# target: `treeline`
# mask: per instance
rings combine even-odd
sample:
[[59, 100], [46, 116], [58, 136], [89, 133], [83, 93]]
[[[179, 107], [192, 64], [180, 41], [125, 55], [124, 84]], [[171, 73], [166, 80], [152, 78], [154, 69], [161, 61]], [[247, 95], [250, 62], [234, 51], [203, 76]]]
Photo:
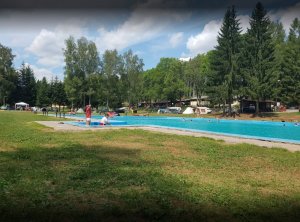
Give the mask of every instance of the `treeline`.
[[201, 96], [207, 95], [213, 104], [228, 104], [230, 113], [233, 100], [252, 99], [258, 104], [260, 101], [269, 100], [279, 101], [289, 106], [299, 106], [300, 102], [300, 23], [296, 17], [291, 25], [288, 36], [286, 36], [282, 23], [271, 21], [261, 3], [257, 3], [250, 17], [250, 28], [243, 34], [237, 16], [237, 12], [233, 6], [228, 8], [224, 16], [223, 23], [218, 36], [218, 43], [214, 50], [198, 55], [189, 61], [184, 62], [174, 58], [161, 58], [156, 67], [143, 72], [143, 61], [130, 50], [120, 55], [117, 50], [106, 50], [100, 58], [95, 43], [83, 37], [75, 40], [72, 36], [65, 41], [64, 58], [65, 56], [64, 81], [60, 81], [56, 78], [48, 83], [45, 78], [41, 81], [35, 81], [33, 71], [27, 66], [23, 65], [20, 70], [15, 70], [12, 62], [14, 57], [10, 49], [0, 44], [0, 98], [6, 98], [9, 103], [23, 101], [33, 105], [44, 106], [53, 104], [66, 105], [73, 107], [81, 107], [90, 102], [94, 107], [105, 106], [112, 108], [121, 106], [125, 103], [135, 105], [142, 101], [150, 104], [157, 101], [167, 100], [174, 103], [182, 99], [194, 97], [200, 102]]
[[32, 106], [40, 106], [38, 107], [47, 106], [50, 104], [62, 104], [66, 102], [66, 97], [63, 82], [59, 81], [57, 77], [48, 83], [45, 77], [40, 81], [35, 79], [33, 70], [27, 65], [23, 63], [20, 69], [15, 70], [12, 65], [13, 56], [10, 48], [5, 47], [0, 44], [1, 63], [0, 70], [0, 94], [3, 101], [1, 104], [10, 104], [12, 105], [16, 102], [24, 101]]
[[124, 101], [130, 104], [137, 104], [142, 98], [142, 83], [143, 61], [130, 50], [121, 55], [115, 50], [106, 50], [101, 58], [99, 57], [95, 43], [84, 38], [81, 38], [76, 41], [73, 37], [66, 40], [66, 47], [64, 51], [65, 59], [65, 90], [69, 101], [71, 102], [72, 106], [81, 107], [87, 103], [91, 104], [94, 106], [105, 106], [113, 108], [120, 107]]
[[48, 106], [52, 104], [58, 104], [62, 105], [66, 103], [66, 96], [64, 88], [64, 84], [61, 80], [60, 82], [57, 77], [48, 82], [45, 77], [41, 80], [37, 80], [35, 79], [33, 70], [28, 65], [22, 64], [21, 68], [17, 70], [12, 67], [12, 61], [14, 56], [10, 49], [0, 44], [0, 56], [1, 60], [0, 71], [0, 94], [2, 99], [1, 104], [10, 104], [12, 105], [17, 102], [23, 101], [30, 104], [32, 106]]
[[259, 112], [258, 102], [266, 100], [279, 101], [284, 104], [290, 106], [299, 106], [300, 102], [300, 25], [299, 21], [296, 17], [291, 25], [288, 36], [286, 36], [282, 24], [278, 22], [271, 22], [266, 12], [261, 3], [257, 3], [250, 17], [250, 28], [243, 34], [238, 20], [236, 11], [234, 7], [228, 8], [223, 19], [223, 23], [218, 36], [218, 45], [212, 50], [205, 54], [199, 55], [187, 62], [181, 62], [175, 59], [169, 58], [162, 58], [156, 68], [144, 72], [143, 91], [143, 99], [147, 101], [157, 101], [162, 100], [177, 101], [181, 98], [185, 98], [196, 97], [200, 103], [200, 97], [207, 94], [213, 104], [223, 104], [223, 109], [227, 103], [231, 114], [231, 105], [234, 100], [249, 99], [256, 101], [256, 112]]

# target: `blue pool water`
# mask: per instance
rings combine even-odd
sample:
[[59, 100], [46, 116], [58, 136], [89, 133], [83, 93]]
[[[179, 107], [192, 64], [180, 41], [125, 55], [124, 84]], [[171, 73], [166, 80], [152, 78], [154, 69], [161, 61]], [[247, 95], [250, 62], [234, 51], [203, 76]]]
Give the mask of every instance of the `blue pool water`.
[[[101, 127], [100, 125], [100, 121], [95, 121], [91, 122], [89, 126], [86, 125], [86, 122], [82, 121], [73, 121], [75, 122], [71, 121], [73, 122], [65, 122], [65, 123], [77, 126], [84, 127]], [[119, 126], [126, 125], [128, 124], [124, 121], [112, 120], [110, 120], [110, 125], [115, 126]]]
[[[219, 134], [243, 137], [248, 138], [253, 138], [286, 142], [300, 143], [300, 125], [296, 127], [294, 123], [284, 122], [255, 121], [247, 120], [232, 120], [200, 118], [193, 118], [171, 117], [154, 117], [132, 116], [117, 116], [111, 119], [112, 125], [121, 125], [148, 126], [163, 127], [187, 130], [192, 131], [203, 132], [207, 132]], [[93, 116], [92, 119], [101, 119], [103, 116]]]

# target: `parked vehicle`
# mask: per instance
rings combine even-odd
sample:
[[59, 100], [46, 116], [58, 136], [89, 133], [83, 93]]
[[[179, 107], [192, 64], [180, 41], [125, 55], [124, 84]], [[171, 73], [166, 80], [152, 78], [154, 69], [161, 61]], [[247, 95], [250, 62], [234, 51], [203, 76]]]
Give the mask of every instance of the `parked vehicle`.
[[165, 109], [161, 108], [163, 109], [158, 109], [157, 113], [160, 114], [171, 113], [171, 111], [170, 110], [166, 108]]
[[9, 105], [5, 104], [7, 105], [2, 105], [0, 108], [2, 110], [9, 110]]
[[181, 107], [169, 107], [165, 108], [162, 108], [158, 109], [157, 113], [166, 113], [175, 114], [179, 114], [183, 113], [181, 111]]
[[206, 107], [197, 107], [196, 109], [196, 113], [199, 114], [208, 114], [212, 112], [212, 110], [210, 108]]
[[182, 107], [169, 107], [167, 108], [171, 113], [176, 114], [181, 114], [182, 113], [181, 108]]

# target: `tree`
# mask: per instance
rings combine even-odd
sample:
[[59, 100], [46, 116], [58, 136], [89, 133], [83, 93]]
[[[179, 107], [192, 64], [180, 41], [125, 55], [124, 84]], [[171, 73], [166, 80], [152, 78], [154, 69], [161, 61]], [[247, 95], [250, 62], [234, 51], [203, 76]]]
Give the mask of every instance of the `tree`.
[[50, 92], [51, 104], [54, 104], [59, 106], [59, 110], [60, 110], [60, 106], [64, 104], [66, 101], [66, 94], [64, 88], [64, 83], [59, 80], [57, 76], [56, 76], [54, 80], [51, 81], [50, 86]]
[[[159, 84], [160, 84], [159, 75], [156, 68], [153, 68], [143, 72], [143, 91], [142, 96], [144, 100], [151, 104], [155, 101], [159, 99], [161, 95], [159, 92], [160, 89]], [[161, 83], [162, 85], [162, 82]]]
[[13, 67], [13, 62], [14, 56], [11, 49], [0, 44], [0, 100], [2, 104], [2, 100], [4, 104], [6, 101], [10, 102], [14, 102], [12, 97], [15, 89], [15, 85], [17, 78], [17, 76]]
[[93, 105], [91, 106], [96, 106], [106, 104], [106, 99], [104, 89], [105, 91], [104, 87], [105, 83], [104, 82], [103, 75], [99, 73], [89, 74], [87, 81], [89, 82], [90, 89], [87, 91], [87, 95], [89, 99], [89, 103]]
[[18, 96], [17, 95], [18, 100], [23, 101], [32, 105], [36, 104], [36, 81], [35, 79], [33, 70], [31, 69], [29, 65], [25, 65], [24, 62], [21, 67], [18, 71], [18, 80], [17, 84]]
[[222, 104], [223, 112], [224, 115], [225, 113], [225, 107], [227, 96], [227, 89], [225, 84], [223, 84], [224, 80], [224, 76], [219, 74], [219, 68], [218, 68], [221, 64], [219, 61], [218, 56], [216, 50], [212, 50], [207, 53], [208, 60], [211, 67], [210, 71], [208, 73], [207, 94], [210, 98], [212, 104], [221, 106], [220, 105]]
[[250, 29], [248, 29], [245, 38], [245, 46], [243, 55], [245, 59], [243, 66], [244, 77], [247, 83], [247, 93], [250, 97], [256, 101], [256, 114], [260, 113], [259, 112], [259, 102], [266, 99], [271, 98], [274, 93], [275, 84], [277, 80], [275, 74], [273, 73], [274, 61], [274, 45], [272, 41], [272, 35], [270, 27], [271, 23], [266, 11], [261, 3], [257, 3], [250, 19]]
[[271, 22], [270, 27], [271, 34], [273, 42], [274, 42], [275, 46], [283, 44], [285, 40], [285, 32], [283, 28], [283, 26], [281, 22], [275, 21], [277, 22]]
[[214, 64], [215, 74], [219, 77], [215, 77], [215, 82], [219, 88], [223, 89], [225, 93], [222, 97], [224, 98], [224, 108], [226, 99], [228, 101], [229, 109], [229, 115], [231, 115], [232, 110], [231, 105], [233, 101], [233, 97], [237, 95], [238, 87], [239, 69], [239, 60], [241, 45], [241, 29], [239, 25], [239, 21], [237, 20], [236, 15], [235, 6], [228, 8], [226, 12], [224, 17], [222, 26], [217, 39], [218, 43], [215, 53], [216, 53], [217, 60]]
[[77, 92], [82, 92], [83, 85], [83, 81], [78, 77], [76, 76], [71, 79], [68, 78], [64, 80], [65, 86], [65, 91], [68, 99], [71, 103], [72, 110], [74, 109], [74, 105], [76, 107], [80, 107], [78, 106], [82, 105], [82, 95], [79, 93]]
[[99, 74], [100, 65], [100, 61], [96, 45], [94, 42], [90, 41], [89, 42], [86, 38], [82, 37], [77, 42], [78, 50], [78, 54], [79, 64], [78, 62], [80, 76], [84, 76], [81, 79], [83, 83], [82, 86], [83, 86], [81, 91], [80, 92], [83, 98], [83, 103], [85, 107], [86, 100], [86, 96], [88, 96], [88, 102], [90, 105], [92, 96], [95, 92], [97, 87], [91, 80], [94, 79], [89, 77], [92, 75]]
[[50, 86], [47, 81], [45, 77], [42, 78], [44, 79], [37, 81], [37, 88], [36, 105], [39, 107], [46, 107], [50, 105], [51, 105], [50, 94]]
[[298, 18], [295, 18], [292, 23], [289, 31], [288, 41], [290, 42], [294, 42], [298, 40], [299, 39], [300, 31], [300, 23]]
[[300, 44], [300, 25], [299, 21], [296, 17], [292, 22], [289, 33], [288, 38], [284, 52], [283, 57], [282, 74], [280, 83], [281, 87], [281, 100], [285, 102], [287, 105], [294, 106], [299, 106], [300, 102]]
[[208, 56], [205, 54], [200, 54], [188, 62], [187, 61], [184, 65], [185, 81], [187, 92], [187, 96], [189, 97], [194, 96], [197, 98], [197, 102], [198, 106], [200, 106], [201, 96], [203, 96], [207, 90], [208, 79], [208, 75], [210, 67]]
[[133, 54], [131, 50], [129, 50], [123, 54], [123, 58], [124, 70], [123, 74], [121, 78], [123, 85], [122, 87], [126, 89], [122, 91], [126, 94], [129, 104], [133, 104], [137, 105], [139, 100], [141, 99], [142, 81], [143, 62], [142, 59], [139, 59], [138, 56]]
[[104, 93], [106, 104], [109, 107], [115, 108], [121, 106], [122, 102], [126, 97], [123, 96], [122, 93], [120, 78], [121, 78], [124, 68], [122, 60], [122, 57], [118, 54], [117, 50], [106, 50], [103, 55], [103, 65], [102, 69], [103, 71], [104, 89]]
[[[66, 48], [64, 49], [65, 63], [65, 90], [69, 100], [72, 101], [73, 105], [75, 101], [76, 106], [85, 106], [85, 100], [87, 94], [90, 100], [91, 96], [96, 89], [91, 88], [92, 84], [89, 80], [89, 76], [96, 73], [100, 74], [99, 73], [100, 65], [100, 61], [96, 46], [94, 42], [90, 41], [83, 37], [77, 40], [76, 44], [74, 37], [70, 37], [65, 40]], [[75, 86], [75, 83], [80, 84]], [[76, 77], [75, 81], [72, 80]]]
[[283, 68], [285, 64], [284, 59], [284, 53], [286, 48], [285, 39], [285, 31], [284, 31], [282, 23], [278, 22], [272, 22], [270, 25], [271, 33], [272, 37], [272, 41], [274, 45], [274, 60], [275, 60], [273, 68], [274, 77], [275, 79], [276, 77], [277, 81], [273, 90], [273, 97], [277, 103], [279, 95], [282, 94], [282, 90], [281, 85], [282, 87], [281, 81], [283, 77], [282, 75], [283, 73]]
[[178, 59], [172, 58], [161, 58], [159, 63], [156, 68], [157, 68], [158, 73], [162, 80], [159, 83], [161, 86], [163, 88], [158, 90], [163, 92], [162, 93], [163, 99], [165, 99], [171, 102], [171, 103], [175, 103], [177, 100], [182, 98], [184, 94], [185, 90], [185, 86], [183, 78], [182, 64], [181, 63]]

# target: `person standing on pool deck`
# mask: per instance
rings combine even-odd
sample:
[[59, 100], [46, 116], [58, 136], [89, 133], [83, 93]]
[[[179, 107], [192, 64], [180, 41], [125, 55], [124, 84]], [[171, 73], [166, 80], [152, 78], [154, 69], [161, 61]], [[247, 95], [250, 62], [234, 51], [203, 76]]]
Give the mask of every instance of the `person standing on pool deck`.
[[106, 125], [110, 124], [108, 118], [109, 118], [109, 114], [107, 112], [104, 117], [100, 120], [100, 125]]
[[86, 110], [86, 125], [90, 125], [91, 121], [91, 105], [87, 105], [86, 108], [85, 112]]

